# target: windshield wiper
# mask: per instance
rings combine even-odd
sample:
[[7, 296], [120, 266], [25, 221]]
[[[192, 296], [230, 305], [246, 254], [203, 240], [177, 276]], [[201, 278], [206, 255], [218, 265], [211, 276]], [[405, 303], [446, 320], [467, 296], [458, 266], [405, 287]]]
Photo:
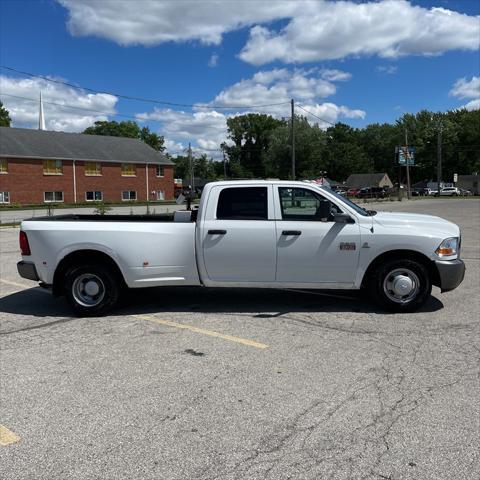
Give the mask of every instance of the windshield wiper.
[[368, 210], [364, 209], [369, 216], [373, 216], [377, 214], [377, 211], [373, 210]]

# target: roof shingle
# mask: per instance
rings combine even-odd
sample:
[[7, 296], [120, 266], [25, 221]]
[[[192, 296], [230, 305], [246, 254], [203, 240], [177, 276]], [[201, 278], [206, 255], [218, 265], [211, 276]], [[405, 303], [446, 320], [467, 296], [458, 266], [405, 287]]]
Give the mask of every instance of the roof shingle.
[[121, 137], [92, 135], [77, 133], [73, 133], [4, 127], [0, 127], [0, 157], [76, 160], [131, 163], [173, 165], [172, 161], [164, 155], [138, 139]]

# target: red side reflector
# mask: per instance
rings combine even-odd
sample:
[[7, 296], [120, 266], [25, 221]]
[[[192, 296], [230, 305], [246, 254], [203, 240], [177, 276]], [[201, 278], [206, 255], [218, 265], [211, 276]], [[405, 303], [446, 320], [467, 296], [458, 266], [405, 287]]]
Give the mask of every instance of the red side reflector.
[[19, 238], [19, 242], [22, 256], [30, 256], [31, 254], [30, 248], [27, 236], [25, 232], [24, 231], [20, 231]]

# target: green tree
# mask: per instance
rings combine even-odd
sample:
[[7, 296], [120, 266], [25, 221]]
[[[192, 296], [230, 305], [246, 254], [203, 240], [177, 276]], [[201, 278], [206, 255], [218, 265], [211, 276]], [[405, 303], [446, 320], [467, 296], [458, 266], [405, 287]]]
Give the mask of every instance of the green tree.
[[11, 119], [8, 110], [4, 107], [2, 102], [0, 100], [0, 126], [9, 127], [11, 126]]
[[270, 132], [276, 128], [285, 124], [283, 120], [278, 120], [266, 114], [254, 114], [249, 114], [232, 117], [227, 119], [228, 139], [232, 141], [233, 145], [222, 144], [222, 147], [229, 160], [229, 167], [228, 176], [235, 177], [261, 178], [265, 177], [265, 164], [264, 166], [265, 155], [269, 148], [270, 138]]
[[165, 148], [164, 145], [164, 137], [150, 131], [149, 127], [140, 128], [136, 122], [132, 121], [124, 121], [120, 122], [112, 121], [97, 121], [94, 125], [85, 129], [83, 133], [87, 134], [113, 136], [136, 138], [141, 140], [156, 150], [163, 152]]
[[[316, 178], [320, 176], [320, 172], [326, 170], [326, 160], [325, 155], [326, 137], [325, 132], [321, 130], [317, 124], [311, 125], [306, 118], [300, 116], [296, 116], [294, 125], [295, 133], [296, 178]], [[266, 176], [282, 178], [283, 179], [292, 178], [291, 131], [291, 126], [284, 121], [284, 124], [271, 131], [269, 141], [269, 148], [265, 155], [264, 163]]]
[[329, 177], [335, 180], [340, 181], [346, 180], [348, 176], [354, 173], [372, 173], [374, 168], [373, 162], [365, 152], [360, 137], [360, 131], [342, 123], [338, 123], [331, 127], [326, 130], [327, 143], [325, 151], [326, 163], [326, 170]]
[[[208, 158], [206, 154], [204, 154], [198, 157], [193, 156], [192, 159], [194, 174], [196, 178], [200, 177], [208, 180], [212, 180], [218, 177], [216, 172], [215, 163], [211, 158]], [[181, 178], [188, 182], [190, 181], [191, 172], [190, 171], [190, 162], [188, 156], [178, 156], [172, 160], [175, 162], [174, 173], [175, 178]]]

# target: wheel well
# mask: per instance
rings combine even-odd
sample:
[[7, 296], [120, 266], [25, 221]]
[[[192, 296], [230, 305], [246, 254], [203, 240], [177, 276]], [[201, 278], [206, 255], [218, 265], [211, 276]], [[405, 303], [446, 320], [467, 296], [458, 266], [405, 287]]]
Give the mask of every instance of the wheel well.
[[69, 267], [76, 265], [88, 264], [103, 265], [109, 267], [123, 284], [125, 286], [125, 281], [120, 269], [115, 261], [108, 255], [102, 252], [95, 250], [79, 250], [69, 254], [62, 259], [55, 270], [52, 289], [54, 296], [61, 296], [63, 293], [63, 282], [65, 274]]
[[373, 260], [368, 267], [362, 279], [362, 287], [366, 287], [369, 280], [372, 276], [372, 274], [378, 266], [386, 261], [397, 259], [402, 260], [408, 259], [415, 260], [424, 265], [428, 272], [433, 285], [439, 285], [440, 281], [438, 271], [433, 261], [431, 260], [423, 254], [412, 250], [396, 250], [392, 251], [384, 252]]

